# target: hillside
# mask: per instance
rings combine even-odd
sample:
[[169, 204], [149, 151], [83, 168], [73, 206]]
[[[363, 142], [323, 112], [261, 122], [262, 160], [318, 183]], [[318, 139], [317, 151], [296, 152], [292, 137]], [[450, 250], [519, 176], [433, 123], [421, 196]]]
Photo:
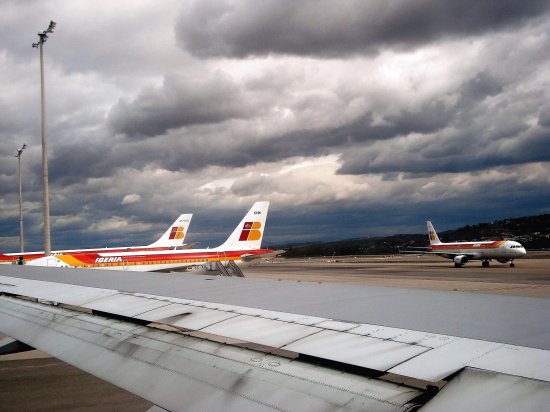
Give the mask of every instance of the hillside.
[[[550, 214], [500, 220], [488, 223], [482, 223], [474, 225], [468, 225], [455, 230], [451, 230], [438, 233], [443, 242], [457, 241], [469, 241], [493, 239], [510, 239], [520, 241], [528, 250], [550, 249]], [[387, 254], [397, 253], [397, 247], [422, 247], [427, 245], [427, 234], [400, 234], [386, 237], [369, 237], [332, 242], [314, 243], [294, 245], [278, 245], [272, 247], [287, 250], [284, 257], [304, 257], [327, 256], [360, 255]]]

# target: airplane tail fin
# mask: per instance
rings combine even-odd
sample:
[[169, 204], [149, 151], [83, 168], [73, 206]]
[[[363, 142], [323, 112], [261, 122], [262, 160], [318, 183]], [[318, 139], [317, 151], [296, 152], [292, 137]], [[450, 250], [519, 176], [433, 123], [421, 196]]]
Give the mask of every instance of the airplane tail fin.
[[430, 243], [430, 245], [436, 244], [440, 244], [441, 242], [431, 222], [432, 221], [427, 221], [428, 234]]
[[269, 201], [264, 201], [260, 202], [256, 202], [225, 242], [216, 249], [230, 250], [249, 249], [260, 249], [266, 222], [269, 205]]
[[186, 236], [188, 228], [190, 224], [193, 214], [181, 214], [175, 221], [158, 240], [147, 246], [150, 247], [173, 247], [182, 246]]

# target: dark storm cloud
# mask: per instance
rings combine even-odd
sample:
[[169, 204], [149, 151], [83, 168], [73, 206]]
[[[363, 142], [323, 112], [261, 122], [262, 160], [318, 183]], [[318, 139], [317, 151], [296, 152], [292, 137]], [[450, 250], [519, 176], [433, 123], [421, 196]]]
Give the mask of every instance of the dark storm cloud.
[[[342, 167], [339, 172], [345, 174], [356, 174], [404, 171], [416, 173], [476, 170], [508, 162], [518, 163], [540, 159], [544, 151], [536, 150], [536, 145], [525, 145], [510, 151], [511, 143], [502, 149], [493, 142], [512, 136], [522, 141], [531, 135], [538, 135], [523, 122], [521, 114], [512, 116], [500, 115], [500, 119], [491, 125], [494, 116], [488, 108], [487, 99], [503, 94], [506, 84], [486, 70], [477, 73], [448, 93], [457, 95], [453, 104], [444, 103], [445, 96], [385, 115], [382, 123], [374, 121], [373, 113], [367, 112], [353, 120], [339, 125], [308, 129], [300, 128], [259, 137], [246, 125], [237, 126], [229, 122], [223, 129], [213, 122], [228, 120], [224, 116], [254, 116], [256, 111], [266, 111], [278, 102], [269, 95], [252, 110], [249, 102], [245, 105], [243, 96], [252, 96], [245, 86], [238, 88], [233, 81], [223, 77], [220, 82], [208, 77], [206, 92], [201, 98], [204, 103], [194, 106], [192, 96], [197, 92], [185, 93], [182, 84], [189, 85], [193, 82], [177, 79], [168, 79], [162, 88], [145, 91], [129, 105], [122, 106], [120, 102], [110, 114], [111, 125], [119, 132], [140, 140], [120, 140], [115, 144], [106, 143], [86, 151], [84, 156], [71, 156], [72, 147], [60, 148], [59, 159], [68, 158], [52, 174], [69, 183], [80, 175], [93, 176], [105, 176], [117, 167], [142, 167], [147, 164], [157, 165], [172, 171], [187, 170], [199, 170], [207, 166], [240, 167], [297, 156], [316, 156], [342, 152]], [[414, 134], [426, 136], [421, 144], [413, 140], [396, 143], [395, 139]], [[257, 84], [254, 91], [261, 95], [267, 94]], [[385, 142], [385, 146], [373, 147], [374, 142]], [[212, 124], [199, 124], [208, 118]], [[173, 133], [161, 134], [178, 127]], [[315, 107], [313, 102], [308, 109]]]
[[[372, 113], [367, 113], [348, 123], [335, 127], [328, 127], [320, 130], [314, 129], [294, 130], [284, 134], [271, 136], [265, 139], [253, 141], [246, 139], [240, 144], [229, 150], [222, 153], [225, 157], [224, 166], [243, 166], [248, 161], [254, 162], [261, 161], [270, 162], [282, 158], [296, 156], [315, 156], [324, 155], [334, 151], [344, 151], [342, 173], [357, 174], [375, 172], [391, 172], [405, 168], [409, 162], [405, 159], [393, 158], [390, 164], [384, 167], [374, 166], [368, 162], [369, 156], [363, 156], [370, 151], [369, 146], [375, 142], [386, 141], [413, 134], [434, 134], [456, 123], [458, 127], [466, 127], [461, 124], [478, 115], [476, 112], [478, 105], [488, 97], [498, 94], [502, 88], [499, 82], [485, 72], [477, 74], [474, 78], [465, 81], [456, 103], [447, 107], [440, 100], [433, 100], [420, 105], [414, 109], [402, 109], [398, 113], [385, 116], [383, 124], [374, 123]], [[485, 145], [471, 136], [464, 134], [451, 139], [440, 139], [435, 146], [421, 147], [416, 150], [430, 151], [435, 148], [446, 156], [458, 153], [471, 156], [470, 152], [464, 153], [464, 146]], [[433, 161], [430, 166], [435, 167], [434, 172], [444, 169], [440, 161], [436, 166]], [[477, 162], [478, 167], [486, 167]], [[360, 157], [363, 161], [357, 164]], [[217, 161], [215, 156], [211, 161]]]
[[534, 127], [512, 138], [503, 139], [499, 141], [485, 142], [480, 140], [478, 134], [468, 134], [466, 130], [462, 134], [450, 136], [432, 136], [415, 144], [399, 141], [395, 141], [384, 147], [358, 147], [342, 152], [342, 166], [338, 172], [342, 174], [355, 174], [405, 172], [417, 176], [428, 174], [470, 172], [489, 169], [504, 165], [517, 165], [532, 162], [545, 162], [550, 156], [550, 147], [548, 143], [550, 136], [550, 128], [542, 128]]
[[[212, 133], [207, 129], [194, 129], [190, 131], [182, 132], [179, 139], [174, 136], [166, 139], [172, 150], [153, 149], [155, 143], [150, 138], [146, 146], [152, 145], [152, 150], [146, 154], [148, 161], [156, 163], [170, 170], [199, 170], [209, 165], [229, 167], [243, 167], [263, 162], [276, 162], [287, 157], [327, 155], [334, 150], [339, 150], [366, 142], [371, 142], [390, 139], [403, 134], [414, 133], [431, 133], [443, 127], [449, 116], [438, 102], [422, 105], [417, 113], [404, 110], [398, 114], [389, 116], [387, 124], [382, 126], [373, 124], [372, 115], [367, 113], [350, 123], [336, 127], [328, 127], [320, 130], [300, 129], [258, 138], [252, 131], [237, 128], [232, 131], [230, 127], [222, 133]], [[157, 146], [162, 147], [166, 145], [157, 141]]]
[[402, 48], [440, 40], [446, 37], [469, 36], [522, 23], [529, 19], [534, 19], [547, 12], [550, 6], [547, 0], [518, 1], [514, 0], [420, 0], [322, 1], [288, 1], [270, 0], [259, 2], [253, 0], [234, 2], [220, 1], [197, 1], [190, 7], [182, 10], [176, 28], [176, 35], [181, 46], [198, 57], [241, 57], [274, 53], [333, 57], [353, 54], [374, 53], [384, 46]]
[[[84, 181], [90, 178], [109, 176], [118, 167], [113, 162], [113, 149], [109, 144], [96, 143], [87, 147], [87, 150], [82, 150], [82, 146], [78, 144], [66, 145], [61, 145], [51, 154], [49, 162], [49, 171], [50, 179], [54, 184], [58, 184], [64, 186]], [[41, 165], [36, 165], [34, 173], [40, 174]]]
[[371, 113], [367, 113], [352, 122], [336, 127], [319, 130], [301, 130], [293, 131], [281, 136], [275, 136], [264, 141], [258, 142], [253, 146], [248, 146], [255, 159], [261, 159], [265, 161], [272, 161], [278, 158], [296, 156], [315, 156], [328, 153], [332, 150], [344, 149], [359, 144], [392, 139], [397, 136], [413, 133], [429, 133], [434, 132], [444, 127], [449, 119], [450, 115], [439, 102], [430, 102], [419, 107], [416, 111], [402, 110], [397, 114], [388, 116], [384, 125], [375, 124]]
[[148, 87], [133, 101], [121, 100], [112, 109], [109, 114], [109, 125], [115, 133], [123, 134], [133, 137], [156, 136], [164, 133], [170, 129], [199, 124], [219, 123], [232, 118], [253, 116], [254, 112], [250, 95], [246, 100], [241, 88], [220, 72], [195, 78], [171, 75], [165, 77], [162, 88]]
[[541, 126], [550, 127], [550, 105], [545, 105], [541, 110], [539, 117], [539, 123]]

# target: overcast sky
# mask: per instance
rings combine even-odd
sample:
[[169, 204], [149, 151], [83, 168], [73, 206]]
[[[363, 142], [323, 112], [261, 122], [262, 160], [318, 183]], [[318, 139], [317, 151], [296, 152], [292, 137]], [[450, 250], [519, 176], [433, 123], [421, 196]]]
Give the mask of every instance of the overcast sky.
[[425, 220], [431, 219], [439, 230], [510, 217], [550, 213], [550, 1], [475, 0], [241, 1], [118, 0], [24, 1], [0, 0], [0, 251], [18, 251], [18, 187], [16, 150], [26, 142], [23, 163], [26, 250], [43, 250], [42, 215], [39, 52], [30, 46], [53, 19], [58, 26], [44, 46], [52, 226], [52, 249], [149, 244], [181, 213], [194, 212], [188, 239], [211, 247], [222, 241], [256, 200], [272, 201], [264, 244], [425, 232]]

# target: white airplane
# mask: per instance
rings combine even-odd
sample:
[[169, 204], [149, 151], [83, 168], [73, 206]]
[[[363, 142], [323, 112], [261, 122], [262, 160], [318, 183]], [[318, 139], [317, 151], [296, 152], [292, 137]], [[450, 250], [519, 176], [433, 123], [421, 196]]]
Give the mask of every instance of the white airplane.
[[283, 251], [275, 251], [268, 249], [262, 249], [261, 245], [269, 206], [269, 202], [265, 201], [255, 203], [229, 237], [222, 245], [212, 249], [204, 249], [137, 251], [98, 251], [63, 253], [33, 261], [29, 265], [64, 267], [87, 268], [113, 270], [125, 270], [146, 272], [153, 271], [160, 271], [165, 272], [194, 270], [209, 271], [217, 271], [226, 276], [243, 276], [238, 266], [243, 266], [255, 263], [259, 263], [261, 259], [279, 255]]
[[407, 253], [435, 254], [454, 261], [455, 268], [461, 267], [471, 260], [482, 260], [482, 267], [488, 267], [490, 260], [494, 259], [501, 263], [505, 263], [510, 262], [510, 267], [514, 267], [514, 259], [521, 258], [526, 255], [526, 250], [520, 243], [509, 240], [470, 242], [461, 242], [447, 243], [441, 242], [431, 222], [427, 221], [428, 234], [430, 246], [428, 251], [401, 251]]
[[[147, 251], [174, 250], [185, 249], [191, 247], [184, 243], [193, 214], [181, 214], [168, 228], [160, 238], [150, 245], [144, 246], [116, 247], [111, 248], [79, 249], [52, 251], [52, 255], [61, 255], [71, 253], [92, 253], [96, 252], [109, 253], [125, 252], [129, 251], [138, 252]], [[29, 252], [25, 253], [8, 253], [4, 254], [0, 253], [0, 264], [28, 263], [35, 260], [38, 265], [42, 262], [48, 261], [48, 258], [44, 256], [44, 252]]]

